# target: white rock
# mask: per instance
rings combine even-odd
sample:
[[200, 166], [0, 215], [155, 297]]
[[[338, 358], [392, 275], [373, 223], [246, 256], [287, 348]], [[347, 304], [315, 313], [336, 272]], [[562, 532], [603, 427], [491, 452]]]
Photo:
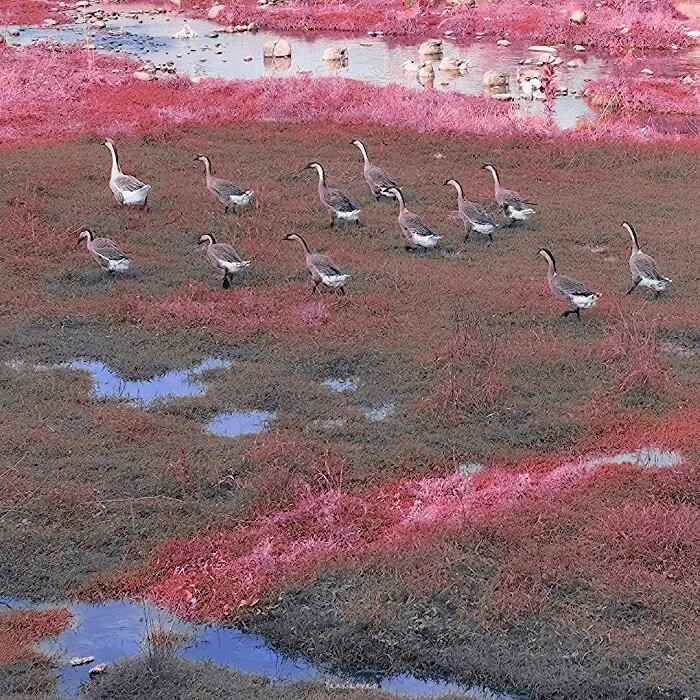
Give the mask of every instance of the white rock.
[[47, 26], [53, 26], [57, 24], [57, 20], [50, 18], [48, 18], [43, 20], [43, 24]]
[[222, 12], [226, 6], [218, 4], [213, 6], [209, 9], [207, 14], [209, 19], [216, 19]]
[[329, 47], [324, 50], [324, 52], [322, 56], [322, 60], [328, 62], [348, 62], [348, 50], [346, 47], [340, 48], [333, 47]]
[[251, 62], [253, 60], [252, 56], [245, 56], [243, 59], [244, 62]]
[[292, 52], [290, 43], [283, 39], [279, 39], [275, 40], [270, 40], [263, 45], [263, 54], [264, 58], [286, 58], [291, 56]]
[[89, 656], [87, 657], [75, 657], [70, 659], [70, 666], [77, 666], [85, 664], [94, 661], [94, 656]]
[[645, 68], [640, 71], [640, 72], [647, 75], [653, 75], [653, 71], [652, 70], [648, 68]]
[[574, 11], [571, 15], [569, 19], [573, 24], [581, 25], [586, 23], [588, 19], [586, 12], [580, 9]]
[[557, 51], [556, 47], [549, 46], [543, 45], [534, 45], [529, 47], [529, 50], [534, 52], [551, 53], [556, 53]]
[[497, 46], [500, 46], [505, 47], [510, 46], [511, 42], [509, 40], [505, 39], [501, 39], [496, 42]]
[[584, 52], [586, 49], [586, 47], [582, 45], [574, 45], [574, 50], [578, 52]]
[[173, 38], [178, 39], [188, 39], [195, 38], [199, 35], [195, 31], [190, 28], [188, 24], [185, 24], [182, 29], [178, 32], [176, 32]]
[[687, 36], [694, 38], [700, 38], [700, 30], [696, 29], [687, 32]]
[[578, 57], [571, 60], [567, 63], [567, 66], [571, 68], [579, 68], [585, 65], [585, 63], [584, 59]]

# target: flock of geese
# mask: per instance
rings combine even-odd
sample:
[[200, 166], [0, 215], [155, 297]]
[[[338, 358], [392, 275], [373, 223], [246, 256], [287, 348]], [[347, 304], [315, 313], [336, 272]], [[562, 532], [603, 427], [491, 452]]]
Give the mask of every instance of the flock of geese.
[[[365, 146], [357, 139], [351, 144], [360, 149], [364, 162], [363, 175], [377, 201], [397, 200], [399, 206], [398, 223], [407, 242], [406, 249], [430, 250], [438, 246], [440, 237], [432, 232], [420, 217], [406, 208], [401, 188], [386, 171], [370, 162]], [[553, 296], [567, 306], [562, 317], [574, 313], [580, 319], [580, 310], [592, 307], [600, 296], [575, 279], [557, 273], [555, 258], [549, 249], [543, 248], [538, 251], [548, 262], [547, 282]], [[636, 230], [629, 222], [622, 222], [631, 239], [632, 247], [629, 265], [634, 284], [626, 294], [631, 294], [638, 286], [647, 287], [658, 297], [668, 286], [672, 280], [662, 275], [654, 259], [640, 250]], [[309, 162], [304, 169], [315, 169], [318, 175], [318, 195], [329, 215], [331, 228], [339, 222], [361, 226], [360, 217], [361, 209], [339, 190], [327, 186], [324, 168], [318, 162]], [[283, 239], [297, 241], [302, 247], [313, 285], [312, 294], [322, 285], [344, 294], [349, 275], [341, 271], [329, 256], [313, 253], [301, 235], [291, 233]], [[121, 171], [114, 142], [108, 138], [103, 144], [111, 151], [112, 166], [109, 184], [118, 204], [146, 208], [150, 186], [136, 178]], [[467, 236], [491, 240], [498, 225], [485, 208], [465, 199], [463, 190], [458, 180], [450, 179], [443, 184], [456, 188], [459, 218], [463, 221]], [[216, 242], [212, 234], [205, 234], [198, 238], [211, 265], [223, 273], [223, 287], [228, 290], [237, 272], [249, 265], [251, 261], [242, 260], [230, 244]], [[88, 250], [99, 266], [113, 274], [129, 270], [130, 261], [112, 239], [94, 236], [90, 230], [83, 230], [79, 236], [79, 242], [85, 240]], [[495, 166], [486, 163], [483, 167], [493, 176], [496, 202], [506, 219], [505, 227], [525, 222], [536, 212], [531, 205], [516, 192], [502, 187]], [[223, 204], [227, 213], [230, 207], [237, 212], [253, 200], [253, 190], [243, 190], [230, 182], [212, 175], [211, 161], [207, 156], [201, 155], [194, 158], [204, 163], [207, 190]]]

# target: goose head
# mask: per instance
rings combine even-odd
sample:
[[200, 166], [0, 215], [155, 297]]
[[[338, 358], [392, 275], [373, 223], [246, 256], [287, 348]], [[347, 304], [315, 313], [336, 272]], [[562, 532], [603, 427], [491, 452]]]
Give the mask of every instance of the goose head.
[[556, 272], [556, 265], [554, 257], [550, 250], [546, 248], [541, 248], [538, 252], [538, 254], [544, 257], [553, 267]]
[[198, 241], [198, 245], [205, 243], [209, 244], [207, 245], [213, 244], [216, 242], [214, 236], [211, 234], [205, 234], [201, 235]]
[[79, 245], [83, 240], [87, 240], [88, 243], [92, 241], [94, 237], [93, 233], [89, 230], [85, 229], [79, 235], [76, 245]]

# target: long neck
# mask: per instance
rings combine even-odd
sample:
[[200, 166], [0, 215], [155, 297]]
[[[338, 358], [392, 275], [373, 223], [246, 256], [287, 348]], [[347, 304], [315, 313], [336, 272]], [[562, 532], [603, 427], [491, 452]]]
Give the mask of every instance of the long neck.
[[487, 168], [489, 169], [492, 174], [494, 181], [494, 183], [496, 194], [501, 188], [498, 175], [496, 169], [492, 167]]
[[303, 238], [300, 235], [296, 234], [296, 240], [298, 240], [302, 246], [304, 250], [307, 257], [312, 254], [307, 244]]
[[209, 159], [205, 157], [203, 160], [205, 168], [205, 174], [208, 181], [211, 177], [211, 168]]
[[115, 147], [109, 142], [107, 145], [110, 151], [112, 156], [112, 160], [111, 177], [113, 178], [118, 176], [121, 172], [119, 168], [118, 162], [118, 158]]
[[369, 166], [369, 162], [366, 150], [364, 146], [361, 142], [357, 142], [357, 144], [356, 144], [361, 151], [362, 154], [364, 159], [365, 166]]
[[632, 242], [632, 252], [633, 254], [639, 251], [638, 241], [637, 237], [636, 232], [631, 225], [627, 224], [626, 227], [631, 236]]
[[398, 200], [400, 209], [399, 214], [401, 214], [405, 209], [405, 204], [403, 196], [401, 191], [397, 189], [392, 190], [396, 193], [396, 196]]
[[90, 250], [90, 246], [93, 239], [93, 235], [90, 233], [89, 235], [85, 237], [86, 245], [87, 249]]
[[325, 177], [325, 173], [321, 165], [317, 165], [315, 166], [314, 166], [317, 171], [319, 178], [319, 189], [321, 190], [325, 188], [326, 186]]
[[458, 201], [458, 205], [461, 206], [464, 200], [463, 193], [463, 191], [460, 183], [456, 181], [452, 180], [451, 183], [455, 188], [457, 192]]
[[556, 264], [554, 258], [549, 255], [545, 255], [548, 263], [548, 275], [547, 275], [550, 280], [557, 274], [556, 269]]

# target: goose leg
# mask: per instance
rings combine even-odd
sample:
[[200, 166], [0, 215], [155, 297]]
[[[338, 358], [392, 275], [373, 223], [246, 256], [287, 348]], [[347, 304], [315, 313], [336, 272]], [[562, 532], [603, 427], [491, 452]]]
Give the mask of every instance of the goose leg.
[[346, 293], [343, 286], [342, 286], [338, 288], [340, 295], [345, 296], [346, 294]]
[[225, 289], [229, 289], [230, 287], [230, 278], [228, 274], [229, 273], [225, 273], [223, 280], [223, 288]]
[[229, 204], [225, 205], [224, 214], [227, 214], [229, 210], [229, 205], [227, 205]]
[[574, 310], [567, 310], [561, 314], [561, 317], [566, 318], [570, 315], [568, 314], [574, 313]]
[[330, 221], [330, 228], [333, 228], [335, 223], [335, 216], [332, 212], [331, 214]]
[[640, 279], [636, 279], [634, 283], [630, 290], [627, 293], [627, 295], [630, 295], [636, 288], [641, 280]]
[[319, 283], [315, 281], [313, 286], [311, 295], [313, 296], [317, 291], [317, 290]]

